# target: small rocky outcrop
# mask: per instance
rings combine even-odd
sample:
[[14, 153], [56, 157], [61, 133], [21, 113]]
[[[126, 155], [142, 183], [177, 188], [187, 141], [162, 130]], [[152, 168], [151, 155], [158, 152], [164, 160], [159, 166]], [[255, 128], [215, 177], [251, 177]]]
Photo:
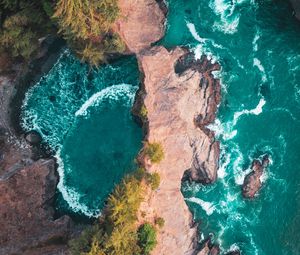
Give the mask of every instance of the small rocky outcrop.
[[209, 237], [203, 241], [198, 250], [195, 254], [196, 255], [219, 255], [220, 253], [220, 249], [219, 245], [212, 243], [211, 238]]
[[244, 197], [247, 198], [253, 198], [261, 188], [262, 185], [261, 178], [265, 170], [268, 166], [270, 162], [269, 157], [270, 156], [266, 155], [261, 159], [262, 160], [258, 159], [253, 160], [251, 167], [252, 171], [248, 174], [246, 175], [242, 188], [242, 192]]
[[185, 202], [181, 192], [181, 183], [184, 172], [188, 169], [186, 176], [190, 179], [206, 183], [210, 183], [216, 180], [219, 157], [219, 143], [215, 141], [214, 134], [204, 126], [213, 121], [220, 98], [220, 83], [214, 79], [210, 71], [218, 67], [213, 65], [204, 57], [198, 61], [193, 61], [191, 56], [187, 50], [178, 47], [169, 51], [163, 47], [153, 47], [138, 54], [139, 67], [143, 77], [142, 85], [137, 94], [133, 111], [137, 116], [142, 105], [147, 108], [147, 117], [143, 121], [146, 135], [145, 140], [150, 143], [157, 142], [161, 144], [164, 150], [165, 158], [158, 164], [152, 164], [146, 157], [141, 162], [147, 171], [159, 173], [161, 181], [160, 188], [143, 203], [140, 210], [146, 214], [143, 220], [152, 221], [156, 214], [165, 219], [165, 224], [158, 236], [158, 244], [152, 255], [189, 255], [194, 254], [197, 243], [197, 228], [193, 223], [192, 216]]
[[157, 1], [155, 0], [145, 0], [141, 1], [125, 0], [119, 0], [118, 3], [120, 10], [120, 18], [114, 23], [113, 30], [118, 33], [126, 45], [127, 47], [128, 53], [137, 53], [144, 49], [148, 48], [154, 43], [161, 39], [164, 35], [165, 27], [165, 21], [167, 8], [162, 0]]
[[300, 0], [290, 0], [291, 3], [295, 12], [295, 16], [299, 21], [300, 19]]
[[41, 143], [42, 139], [41, 135], [36, 131], [33, 130], [33, 131], [28, 132], [25, 136], [25, 140], [31, 145], [37, 145]]

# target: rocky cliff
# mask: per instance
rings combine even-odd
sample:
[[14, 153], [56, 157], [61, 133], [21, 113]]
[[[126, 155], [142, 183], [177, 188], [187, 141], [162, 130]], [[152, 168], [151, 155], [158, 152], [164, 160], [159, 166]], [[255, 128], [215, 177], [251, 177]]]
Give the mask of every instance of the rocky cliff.
[[137, 54], [140, 70], [143, 75], [142, 85], [135, 102], [134, 111], [137, 115], [142, 104], [147, 108], [147, 120], [143, 122], [146, 133], [146, 142], [159, 142], [164, 149], [165, 157], [159, 164], [152, 164], [147, 157], [143, 158], [143, 164], [148, 172], [158, 172], [161, 177], [161, 183], [159, 189], [151, 194], [142, 206], [141, 211], [146, 212], [144, 219], [150, 221], [157, 216], [165, 218], [165, 224], [159, 235], [158, 244], [152, 255], [183, 255], [194, 254], [197, 243], [197, 229], [193, 223], [192, 216], [185, 202], [181, 192], [181, 183], [185, 171], [188, 179], [206, 183], [212, 182], [216, 179], [219, 157], [219, 143], [215, 141], [214, 136], [205, 126], [214, 120], [215, 114], [220, 98], [220, 86], [219, 81], [214, 79], [210, 72], [219, 68], [217, 64], [212, 64], [204, 57], [196, 62], [186, 49], [176, 48], [170, 51], [162, 47], [154, 47]]
[[17, 116], [14, 116], [19, 108], [25, 88], [21, 84], [21, 77], [24, 78], [27, 74], [30, 79], [38, 78], [40, 74], [50, 68], [56, 57], [49, 52], [50, 47], [42, 48], [40, 53], [36, 60], [37, 64], [33, 64], [34, 72], [24, 70], [24, 66], [18, 65], [14, 65], [10, 72], [0, 75], [0, 222], [1, 226], [0, 237], [0, 255], [20, 254], [27, 255], [66, 254], [67, 248], [66, 244], [72, 229], [72, 223], [69, 217], [65, 216], [58, 219], [54, 219], [54, 212], [52, 205], [58, 179], [55, 169], [55, 163], [53, 159], [40, 159], [40, 149], [38, 143], [34, 146], [28, 144], [22, 136], [17, 135], [16, 128], [12, 123], [18, 120]]
[[150, 47], [152, 43], [156, 42], [161, 39], [164, 35], [165, 27], [166, 10], [167, 10], [162, 1], [150, 0], [137, 1], [135, 0], [119, 0], [120, 18], [115, 22], [114, 26], [114, 30], [118, 33], [125, 43], [127, 47], [129, 53], [137, 53], [146, 48]]

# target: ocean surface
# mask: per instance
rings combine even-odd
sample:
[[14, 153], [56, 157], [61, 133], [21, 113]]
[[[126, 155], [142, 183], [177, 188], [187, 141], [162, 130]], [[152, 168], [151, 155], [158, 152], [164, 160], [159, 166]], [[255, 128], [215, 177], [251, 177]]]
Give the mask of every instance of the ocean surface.
[[[212, 236], [220, 245], [223, 253], [238, 248], [246, 255], [300, 255], [300, 35], [300, 24], [292, 15], [292, 10], [287, 1], [251, 0], [168, 0], [169, 11], [166, 35], [160, 44], [169, 47], [180, 45], [189, 46], [195, 53], [196, 58], [206, 53], [213, 61], [219, 61], [222, 66], [222, 70], [213, 74], [222, 80], [222, 100], [216, 121], [208, 127], [215, 131], [217, 137], [221, 142], [220, 168], [218, 172], [219, 179], [214, 185], [206, 186], [183, 183], [182, 190], [186, 201], [200, 225], [201, 237]], [[27, 93], [23, 108], [23, 126], [25, 130], [35, 129], [39, 131], [55, 152], [59, 165], [60, 180], [58, 188], [57, 210], [80, 213], [89, 216], [97, 216], [107, 195], [126, 172], [132, 170], [135, 156], [141, 146], [142, 134], [141, 129], [133, 121], [130, 110], [138, 84], [138, 70], [135, 58], [124, 58], [112, 64], [96, 70], [91, 70], [77, 60], [66, 50], [51, 71]], [[263, 186], [256, 199], [248, 200], [242, 199], [241, 190], [244, 176], [249, 173], [252, 160], [268, 153], [272, 162], [262, 179]]]

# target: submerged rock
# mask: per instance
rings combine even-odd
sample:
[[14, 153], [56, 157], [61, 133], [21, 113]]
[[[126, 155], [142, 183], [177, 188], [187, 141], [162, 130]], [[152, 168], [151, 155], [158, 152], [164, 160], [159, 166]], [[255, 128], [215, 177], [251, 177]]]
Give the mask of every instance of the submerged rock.
[[33, 130], [33, 131], [28, 132], [25, 136], [26, 141], [31, 145], [37, 145], [41, 143], [42, 142], [42, 138], [40, 134], [36, 131]]
[[246, 198], [253, 198], [257, 193], [260, 189], [262, 185], [261, 178], [263, 174], [266, 167], [268, 167], [269, 163], [270, 163], [268, 154], [267, 156], [266, 154], [261, 160], [257, 159], [253, 160], [251, 167], [252, 171], [245, 177], [242, 189], [243, 196]]
[[295, 13], [295, 17], [299, 20], [300, 20], [300, 0], [290, 0], [291, 3], [294, 9]]
[[[188, 169], [186, 176], [189, 179], [209, 183], [216, 180], [219, 157], [219, 143], [215, 141], [214, 134], [204, 126], [214, 119], [216, 108], [214, 104], [219, 104], [220, 82], [214, 79], [211, 73], [212, 69], [208, 69], [207, 60], [204, 56], [201, 61], [179, 67], [181, 62], [185, 62], [185, 58], [189, 56], [188, 51], [178, 47], [170, 51], [162, 47], [154, 47], [138, 54], [139, 67], [143, 75], [143, 81], [135, 101], [133, 112], [138, 115], [140, 107], [144, 105], [147, 110], [147, 120], [143, 122], [146, 135], [146, 141], [161, 143], [165, 156], [159, 164], [153, 164], [146, 158], [139, 159], [148, 172], [158, 172], [162, 181], [158, 191], [143, 203], [140, 210], [146, 213], [145, 219], [150, 221], [157, 215], [165, 219], [165, 224], [158, 237], [158, 245], [151, 255], [189, 255], [194, 254], [197, 243], [197, 229], [192, 222], [192, 216], [184, 200], [181, 190], [181, 183], [184, 172]], [[216, 97], [219, 100], [211, 100]]]

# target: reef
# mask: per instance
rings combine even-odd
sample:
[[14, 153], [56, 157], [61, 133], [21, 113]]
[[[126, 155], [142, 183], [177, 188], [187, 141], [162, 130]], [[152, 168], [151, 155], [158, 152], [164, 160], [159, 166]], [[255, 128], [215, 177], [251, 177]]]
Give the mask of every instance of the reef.
[[200, 60], [194, 61], [194, 57], [186, 49], [178, 47], [169, 51], [160, 45], [143, 51], [137, 55], [140, 70], [143, 78], [141, 87], [137, 94], [133, 111], [138, 116], [140, 107], [144, 105], [147, 110], [147, 116], [144, 122], [145, 140], [150, 143], [156, 142], [161, 144], [164, 150], [165, 158], [158, 164], [152, 164], [148, 157], [144, 157], [140, 160], [147, 171], [160, 173], [161, 184], [158, 190], [151, 193], [139, 209], [145, 213], [144, 220], [153, 221], [156, 216], [164, 218], [165, 224], [158, 237], [158, 244], [152, 255], [179, 254], [194, 254], [198, 246], [197, 228], [193, 221], [192, 216], [184, 200], [181, 190], [181, 183], [185, 179], [206, 183], [210, 183], [216, 181], [219, 158], [219, 143], [215, 140], [213, 132], [205, 127], [214, 120], [215, 114], [220, 98], [220, 82], [214, 78], [211, 72], [219, 69], [219, 64], [212, 64], [204, 55]]

